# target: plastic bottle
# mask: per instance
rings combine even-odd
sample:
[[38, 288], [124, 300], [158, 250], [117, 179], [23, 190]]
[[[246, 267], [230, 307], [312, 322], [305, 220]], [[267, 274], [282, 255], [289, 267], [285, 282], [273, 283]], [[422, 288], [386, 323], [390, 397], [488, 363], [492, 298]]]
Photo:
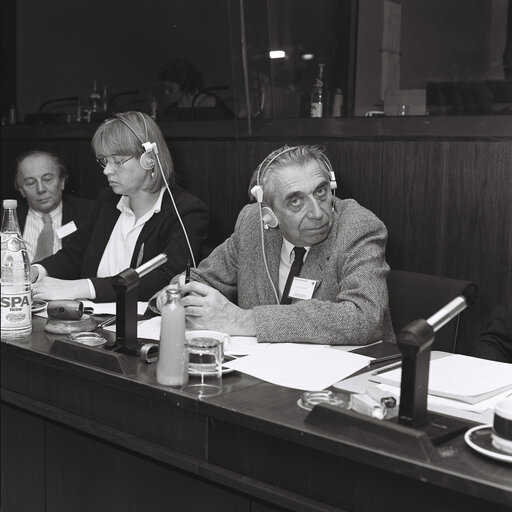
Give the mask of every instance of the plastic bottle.
[[166, 290], [166, 301], [161, 311], [161, 330], [160, 337], [159, 356], [156, 369], [156, 379], [159, 384], [169, 386], [182, 386], [188, 382], [188, 360], [185, 341], [185, 312], [180, 300], [181, 296], [179, 289], [177, 288], [170, 288]]
[[104, 112], [108, 112], [108, 89], [106, 85], [103, 87], [103, 91], [101, 99], [102, 101], [102, 111]]
[[1, 338], [9, 340], [23, 338], [32, 332], [30, 261], [28, 255], [25, 242], [22, 237], [19, 227], [16, 210], [18, 201], [11, 199], [5, 199], [3, 203], [4, 212], [2, 221], [1, 240]]
[[335, 92], [333, 100], [332, 115], [334, 117], [338, 117], [342, 116], [343, 106], [343, 97], [342, 90], [341, 88], [337, 88]]
[[151, 110], [150, 116], [154, 121], [158, 121], [158, 103], [156, 97], [152, 96], [150, 104]]
[[93, 88], [89, 96], [89, 111], [92, 112], [99, 112], [101, 109], [101, 96], [98, 90], [97, 81], [93, 81]]
[[16, 125], [17, 123], [17, 110], [15, 105], [11, 105], [9, 109], [9, 116], [8, 121], [9, 125]]
[[319, 118], [323, 117], [323, 109], [325, 100], [324, 87], [323, 77], [324, 69], [324, 64], [319, 63], [319, 72], [318, 79], [317, 77], [313, 86], [311, 94], [311, 109], [310, 116], [313, 118]]

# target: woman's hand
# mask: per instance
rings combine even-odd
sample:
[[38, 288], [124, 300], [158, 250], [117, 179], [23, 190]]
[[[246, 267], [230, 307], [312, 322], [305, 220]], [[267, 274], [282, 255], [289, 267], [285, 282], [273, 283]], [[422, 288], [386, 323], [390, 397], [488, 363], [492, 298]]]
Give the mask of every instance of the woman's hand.
[[52, 300], [67, 299], [71, 300], [80, 299], [90, 299], [91, 295], [88, 283], [86, 279], [74, 280], [65, 280], [53, 278], [47, 276], [32, 285], [32, 294], [33, 298], [45, 300]]

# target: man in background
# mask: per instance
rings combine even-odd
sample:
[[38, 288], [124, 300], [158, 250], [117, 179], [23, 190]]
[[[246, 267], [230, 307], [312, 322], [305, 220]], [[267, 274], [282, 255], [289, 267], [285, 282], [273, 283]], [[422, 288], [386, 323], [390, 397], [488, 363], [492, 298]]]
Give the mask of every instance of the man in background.
[[26, 201], [20, 201], [18, 206], [17, 213], [21, 231], [26, 242], [29, 256], [32, 263], [54, 254], [60, 249], [66, 237], [75, 231], [78, 225], [86, 220], [95, 201], [62, 194], [68, 177], [68, 172], [61, 159], [52, 153], [41, 151], [29, 151], [18, 156], [16, 160], [15, 181], [15, 187]]

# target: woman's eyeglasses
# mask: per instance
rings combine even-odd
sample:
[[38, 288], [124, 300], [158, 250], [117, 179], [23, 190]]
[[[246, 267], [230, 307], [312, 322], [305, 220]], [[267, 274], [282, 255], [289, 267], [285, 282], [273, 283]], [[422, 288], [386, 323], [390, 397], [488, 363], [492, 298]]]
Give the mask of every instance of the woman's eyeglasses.
[[119, 171], [123, 169], [123, 165], [128, 161], [135, 157], [132, 156], [122, 160], [118, 157], [100, 157], [96, 158], [97, 161], [102, 168], [106, 168], [107, 165], [111, 165], [109, 166], [116, 171]]

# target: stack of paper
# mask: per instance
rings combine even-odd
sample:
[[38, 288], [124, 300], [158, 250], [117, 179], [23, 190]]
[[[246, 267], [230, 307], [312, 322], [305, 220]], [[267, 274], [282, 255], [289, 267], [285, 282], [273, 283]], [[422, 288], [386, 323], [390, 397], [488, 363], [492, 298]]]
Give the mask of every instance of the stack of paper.
[[[449, 354], [444, 357], [431, 359], [429, 377], [428, 394], [428, 406], [429, 410], [484, 423], [492, 423], [494, 406], [498, 401], [512, 393], [512, 365], [458, 354]], [[398, 398], [400, 394], [401, 369], [395, 369], [388, 372], [370, 376], [370, 381], [379, 383], [379, 388], [391, 393]]]

